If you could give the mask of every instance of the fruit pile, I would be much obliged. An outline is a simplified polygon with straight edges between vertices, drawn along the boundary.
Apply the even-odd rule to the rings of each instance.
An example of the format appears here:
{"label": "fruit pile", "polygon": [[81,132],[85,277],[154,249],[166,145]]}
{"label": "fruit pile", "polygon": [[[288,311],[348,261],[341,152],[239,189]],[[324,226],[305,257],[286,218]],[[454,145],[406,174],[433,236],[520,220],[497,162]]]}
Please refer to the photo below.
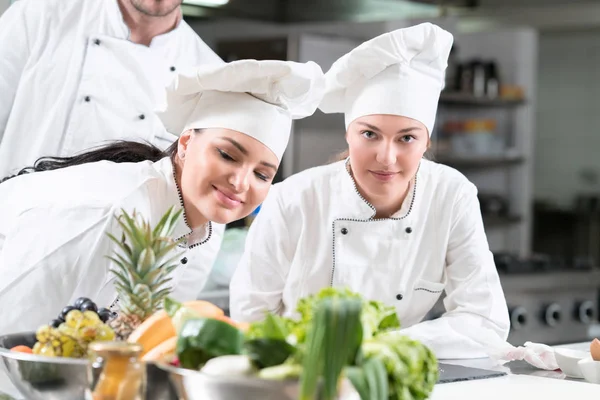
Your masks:
{"label": "fruit pile", "polygon": [[62,323],[66,322],[66,317],[70,311],[74,310],[78,310],[82,312],[89,311],[96,313],[100,320],[104,323],[108,322],[110,320],[115,318],[118,315],[106,308],[102,308],[98,309],[97,305],[90,299],[85,297],[81,297],[76,300],[73,305],[66,306],[61,312],[57,318],[52,320],[49,325],[54,328],[58,328]]}
{"label": "fruit pile", "polygon": [[51,321],[49,325],[40,326],[36,333],[37,341],[32,350],[33,354],[56,357],[81,358],[87,356],[87,346],[94,341],[107,341],[114,340],[116,333],[105,323],[115,317],[109,309],[98,309],[94,302],[86,298],[78,298],[72,306],[68,306],[63,309],[57,319]]}

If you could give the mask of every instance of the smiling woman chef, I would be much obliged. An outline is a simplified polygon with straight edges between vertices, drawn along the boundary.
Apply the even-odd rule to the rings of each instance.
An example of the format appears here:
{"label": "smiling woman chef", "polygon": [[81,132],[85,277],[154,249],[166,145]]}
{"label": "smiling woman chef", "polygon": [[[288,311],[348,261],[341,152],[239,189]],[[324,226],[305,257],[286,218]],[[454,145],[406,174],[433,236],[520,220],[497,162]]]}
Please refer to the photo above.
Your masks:
{"label": "smiling woman chef", "polygon": [[[301,172],[273,188],[250,230],[244,255],[231,282],[231,315],[235,320],[250,321],[258,319],[267,311],[290,315],[300,298],[327,286],[344,287],[396,307],[402,326],[401,333],[419,340],[431,347],[439,358],[463,358],[485,356],[486,338],[505,341],[509,330],[507,306],[484,231],[475,186],[456,170],[422,159],[429,145],[448,56],[453,40],[451,34],[432,24],[422,24],[382,35],[364,43],[338,60],[326,74],[327,90],[320,108],[327,113],[344,112],[349,156],[347,160]],[[437,320],[421,322],[445,290],[446,313]]]}
{"label": "smiling woman chef", "polygon": [[[324,92],[324,75],[315,63],[243,60],[224,65],[207,65],[180,74],[167,94],[167,109],[161,114],[164,124],[175,132],[184,132],[166,154],[142,144],[118,143],[80,157],[54,162],[57,166],[85,161],[80,165],[18,176],[0,183],[0,334],[34,330],[79,296],[86,296],[103,306],[112,304],[116,296],[106,256],[116,249],[105,233],[121,237],[114,217],[122,209],[130,213],[135,209],[154,226],[170,207],[183,208],[184,216],[175,228],[174,237],[186,237],[187,249],[174,276],[174,297],[183,300],[193,299],[203,286],[209,272],[204,264],[192,262],[202,256],[203,244],[211,238],[211,221],[224,224],[247,216],[265,199],[288,141],[292,120],[313,114]],[[151,160],[134,163],[120,163],[125,159],[135,157],[133,152]],[[117,161],[84,162],[95,158]]]}

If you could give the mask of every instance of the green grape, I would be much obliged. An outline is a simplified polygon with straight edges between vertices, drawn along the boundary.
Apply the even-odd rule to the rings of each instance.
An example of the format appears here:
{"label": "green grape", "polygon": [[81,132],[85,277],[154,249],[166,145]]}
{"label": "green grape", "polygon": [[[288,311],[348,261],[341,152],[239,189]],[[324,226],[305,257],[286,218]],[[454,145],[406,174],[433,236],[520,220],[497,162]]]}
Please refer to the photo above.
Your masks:
{"label": "green grape", "polygon": [[101,324],[101,325],[97,327],[97,331],[96,340],[99,341],[111,341],[115,339],[115,334],[111,327],[105,324]]}
{"label": "green grape", "polygon": [[42,344],[40,342],[36,342],[32,349],[33,354],[40,354],[41,348],[42,348]]}
{"label": "green grape", "polygon": [[76,328],[78,327],[81,322],[84,318],[82,312],[78,310],[72,310],[67,314],[66,319],[66,324],[71,327]]}
{"label": "green grape", "polygon": [[74,328],[69,326],[65,323],[62,323],[58,328],[58,330],[61,334],[66,335],[73,337],[76,337],[77,335],[77,330]]}
{"label": "green grape", "polygon": [[48,325],[44,325],[39,328],[38,329],[36,333],[36,337],[38,341],[44,343],[50,340],[52,328]]}
{"label": "green grape", "polygon": [[93,322],[97,323],[95,324],[102,323],[97,313],[92,311],[91,311],[88,310],[83,312],[83,316],[85,320],[95,321]]}
{"label": "green grape", "polygon": [[77,332],[77,333],[76,337],[81,340],[83,340],[87,342],[90,342],[94,340],[96,336],[96,327],[92,326],[82,326]]}
{"label": "green grape", "polygon": [[55,350],[51,344],[49,343],[45,343],[47,344],[42,345],[39,350],[39,355],[51,357],[55,357],[56,355]]}

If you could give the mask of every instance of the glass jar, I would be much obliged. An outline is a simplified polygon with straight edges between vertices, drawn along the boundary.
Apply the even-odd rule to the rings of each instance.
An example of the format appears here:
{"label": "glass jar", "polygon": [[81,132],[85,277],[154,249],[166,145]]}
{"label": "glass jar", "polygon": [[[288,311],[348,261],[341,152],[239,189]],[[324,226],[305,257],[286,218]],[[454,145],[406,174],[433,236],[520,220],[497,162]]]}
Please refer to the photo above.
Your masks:
{"label": "glass jar", "polygon": [[88,389],[86,393],[86,400],[141,400],[145,399],[146,381],[146,370],[145,365],[140,359],[142,351],[142,346],[134,343],[120,342],[95,342],[90,344],[89,348],[90,363],[88,367]]}

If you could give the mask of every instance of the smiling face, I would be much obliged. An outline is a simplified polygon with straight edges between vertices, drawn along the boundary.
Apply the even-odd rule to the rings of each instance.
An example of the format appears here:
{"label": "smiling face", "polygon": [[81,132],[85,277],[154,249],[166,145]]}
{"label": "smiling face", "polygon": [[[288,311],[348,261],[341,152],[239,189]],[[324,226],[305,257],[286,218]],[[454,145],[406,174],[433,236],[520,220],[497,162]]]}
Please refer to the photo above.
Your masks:
{"label": "smiling face", "polygon": [[226,129],[202,129],[199,133],[189,130],[181,135],[175,160],[180,174],[180,187],[184,202],[186,215],[191,227],[195,228],[209,221],[225,224],[246,217],[262,203],[267,195],[279,164],[277,157],[269,148],[255,139],[242,133]]}
{"label": "smiling face", "polygon": [[368,115],[356,119],[348,127],[346,138],[349,148],[350,165],[355,181],[362,196],[378,210],[382,208],[397,208],[393,210],[386,210],[392,213],[399,209],[407,191],[411,179],[415,176],[420,162],[429,144],[429,135],[426,127],[419,121],[405,117],[393,115]]}

